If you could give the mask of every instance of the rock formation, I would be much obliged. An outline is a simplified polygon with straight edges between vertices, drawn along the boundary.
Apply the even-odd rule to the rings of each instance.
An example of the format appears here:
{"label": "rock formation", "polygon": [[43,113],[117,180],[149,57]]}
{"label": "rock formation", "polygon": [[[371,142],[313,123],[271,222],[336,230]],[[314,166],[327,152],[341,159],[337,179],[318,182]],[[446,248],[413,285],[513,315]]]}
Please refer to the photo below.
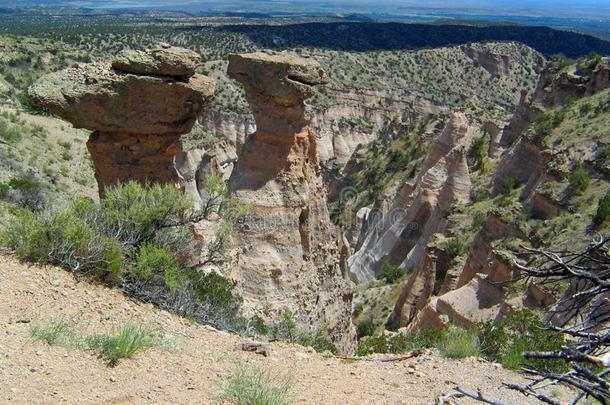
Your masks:
{"label": "rock formation", "polygon": [[193,73],[200,60],[195,52],[163,45],[157,49],[142,52],[126,51],[120,54],[110,63],[97,63],[78,65],[60,72],[49,74],[31,86],[29,93],[33,99],[56,115],[69,121],[76,127],[89,129],[93,131],[87,145],[94,161],[100,194],[104,194],[105,187],[127,180],[149,181],[165,183],[177,182],[178,178],[174,166],[174,157],[182,151],[180,136],[189,132],[203,110],[207,100],[213,95],[215,84],[213,80],[205,76]]}
{"label": "rock formation", "polygon": [[326,195],[319,171],[315,137],[305,116],[304,100],[313,96],[315,86],[326,83],[325,75],[317,62],[283,54],[271,55],[255,53],[230,56],[228,75],[242,84],[257,124],[257,131],[249,137],[240,151],[236,167],[230,180],[230,190],[237,200],[249,208],[249,213],[239,226],[238,233],[239,245],[243,248],[237,259],[236,274],[232,275],[244,300],[242,307],[246,313],[259,313],[265,317],[278,318],[284,310],[290,310],[301,325],[309,325],[311,333],[326,328],[330,337],[343,352],[353,351],[355,334],[351,319],[352,292],[347,286],[339,266],[338,238],[330,221],[326,203]]}
{"label": "rock formation", "polygon": [[376,223],[368,225],[366,238],[361,247],[349,260],[349,267],[351,275],[360,282],[368,283],[375,280],[375,276],[385,262],[398,266],[406,270],[419,262],[430,238],[436,233],[443,232],[446,228],[447,222],[441,211],[456,202],[468,202],[470,197],[470,182],[469,171],[466,160],[466,152],[474,136],[473,129],[468,124],[466,117],[463,113],[454,113],[431,151],[415,181],[415,187],[408,184],[401,190],[392,205],[381,215],[377,215]]}

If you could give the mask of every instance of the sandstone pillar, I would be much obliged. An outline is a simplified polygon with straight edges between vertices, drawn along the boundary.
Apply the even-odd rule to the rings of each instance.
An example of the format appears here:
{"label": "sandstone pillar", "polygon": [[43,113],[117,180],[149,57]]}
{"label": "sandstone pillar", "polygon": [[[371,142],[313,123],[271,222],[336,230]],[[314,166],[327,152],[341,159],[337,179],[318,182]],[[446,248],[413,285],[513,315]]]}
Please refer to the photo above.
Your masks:
{"label": "sandstone pillar", "polygon": [[180,136],[189,132],[202,112],[207,101],[214,94],[215,80],[195,73],[195,69],[201,62],[199,55],[186,49],[165,46],[141,52],[135,51],[124,51],[109,63],[97,63],[77,65],[63,71],[47,75],[30,87],[29,93],[33,99],[56,115],[72,123],[76,127],[94,130],[87,145],[93,159],[100,193],[103,197],[105,187],[121,182],[129,181],[170,183],[179,181],[174,165],[174,157],[182,151]]}
{"label": "sandstone pillar", "polygon": [[327,211],[325,190],[320,176],[316,150],[316,141],[306,119],[304,101],[314,95],[314,86],[326,83],[324,72],[316,62],[285,54],[271,55],[256,53],[230,56],[228,75],[242,84],[257,124],[257,132],[250,136],[241,150],[237,164],[230,181],[230,191],[242,203],[249,207],[249,214],[240,225],[238,233],[239,245],[243,247],[238,260],[236,277],[246,312],[258,313],[264,317],[278,318],[285,309],[291,311],[302,326],[306,325],[312,334],[323,328],[342,351],[352,351],[355,343],[351,314],[352,293],[342,276],[339,264],[338,238]]}

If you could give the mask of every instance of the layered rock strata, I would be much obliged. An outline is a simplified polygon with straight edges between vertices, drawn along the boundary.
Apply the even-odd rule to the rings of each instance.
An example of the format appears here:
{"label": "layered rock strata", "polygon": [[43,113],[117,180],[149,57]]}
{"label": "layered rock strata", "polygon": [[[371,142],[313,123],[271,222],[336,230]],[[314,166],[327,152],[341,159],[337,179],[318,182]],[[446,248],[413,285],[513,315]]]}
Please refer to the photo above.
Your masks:
{"label": "layered rock strata", "polygon": [[355,339],[351,316],[352,291],[348,287],[340,270],[338,238],[330,221],[326,203],[326,196],[319,170],[316,147],[316,139],[305,116],[304,100],[313,96],[315,86],[327,83],[325,75],[317,62],[284,54],[270,55],[261,53],[230,56],[228,74],[242,85],[256,121],[257,131],[248,137],[240,152],[236,167],[230,180],[230,191],[238,201],[247,206],[249,213],[239,225],[238,235],[240,251],[234,276],[244,301],[242,307],[246,313],[257,313],[263,316],[278,319],[285,310],[289,310],[302,325],[308,325],[312,333],[324,329],[343,352],[353,351]]}
{"label": "layered rock strata", "polygon": [[415,187],[408,184],[401,190],[391,206],[384,212],[379,212],[374,217],[374,223],[368,224],[366,235],[359,250],[348,260],[351,277],[363,283],[373,282],[382,265],[387,262],[407,270],[419,263],[431,237],[436,233],[443,233],[448,225],[442,211],[456,202],[469,202],[471,185],[466,153],[475,133],[463,113],[454,113],[425,161],[414,183]]}
{"label": "layered rock strata", "polygon": [[166,183],[179,181],[174,165],[174,157],[182,151],[180,136],[189,132],[202,112],[207,101],[213,94],[215,86],[214,80],[194,72],[195,67],[201,62],[198,55],[185,49],[163,46],[157,49],[142,52],[126,51],[120,54],[111,63],[97,63],[78,65],[46,76],[30,87],[29,92],[33,100],[56,115],[72,123],[75,127],[88,129],[93,131],[87,145],[93,159],[100,192],[103,197],[105,188],[121,181],[133,180]]}

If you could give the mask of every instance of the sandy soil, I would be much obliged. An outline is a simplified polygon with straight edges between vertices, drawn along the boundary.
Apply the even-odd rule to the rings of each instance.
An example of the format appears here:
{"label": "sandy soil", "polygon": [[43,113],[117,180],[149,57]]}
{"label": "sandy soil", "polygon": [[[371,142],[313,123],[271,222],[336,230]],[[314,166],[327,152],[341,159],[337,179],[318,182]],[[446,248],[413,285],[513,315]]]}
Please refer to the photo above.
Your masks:
{"label": "sandy soil", "polygon": [[[186,320],[131,300],[119,291],[85,282],[77,283],[70,274],[60,269],[25,264],[3,253],[0,257],[0,326],[0,403],[49,403],[90,404],[173,403],[224,404],[219,387],[239,367],[259,366],[277,375],[288,376],[295,382],[291,392],[294,404],[433,404],[438,396],[449,392],[456,384],[473,391],[480,389],[487,395],[511,404],[532,403],[517,393],[502,388],[502,381],[525,381],[523,376],[490,363],[474,359],[455,361],[443,359],[433,352],[402,362],[352,361],[324,357],[300,346],[280,343],[270,344],[271,354],[267,357],[239,350],[238,346],[248,339],[190,323]],[[90,352],[47,345],[31,338],[29,333],[31,325],[59,320],[74,323],[81,332],[102,333],[123,322],[129,321],[162,329],[172,342],[171,349],[154,349],[138,354],[132,359],[122,361],[112,369]]]}

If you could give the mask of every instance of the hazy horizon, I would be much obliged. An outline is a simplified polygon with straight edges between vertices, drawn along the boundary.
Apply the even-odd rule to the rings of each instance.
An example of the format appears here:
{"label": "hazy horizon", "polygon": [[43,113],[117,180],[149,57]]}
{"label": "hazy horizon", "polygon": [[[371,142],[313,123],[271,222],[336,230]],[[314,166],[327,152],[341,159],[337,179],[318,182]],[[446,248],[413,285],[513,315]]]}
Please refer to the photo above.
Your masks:
{"label": "hazy horizon", "polygon": [[498,1],[484,0],[427,1],[419,0],[400,0],[396,1],[382,0],[343,0],[321,1],[296,0],[276,1],[250,0],[234,0],[230,1],[212,0],[148,0],[144,1],[124,0],[51,0],[43,1],[21,0],[0,0],[0,6],[64,6],[111,9],[118,8],[168,9],[202,11],[222,10],[257,11],[266,9],[273,10],[317,11],[326,10],[331,13],[340,10],[359,10],[371,12],[392,12],[396,13],[423,10],[451,11],[469,13],[545,16],[565,16],[586,15],[592,18],[610,10],[610,0],[586,0],[577,2],[566,0],[502,0]]}

